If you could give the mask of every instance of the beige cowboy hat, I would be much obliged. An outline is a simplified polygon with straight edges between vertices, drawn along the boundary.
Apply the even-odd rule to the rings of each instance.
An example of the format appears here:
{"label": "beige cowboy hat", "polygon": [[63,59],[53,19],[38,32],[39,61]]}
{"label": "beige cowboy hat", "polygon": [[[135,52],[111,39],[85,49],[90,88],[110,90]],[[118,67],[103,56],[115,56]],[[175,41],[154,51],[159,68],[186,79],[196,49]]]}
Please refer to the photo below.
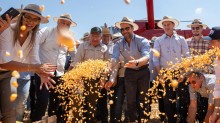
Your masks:
{"label": "beige cowboy hat", "polygon": [[60,19],[66,20],[71,22],[71,26],[77,26],[77,25],[72,19],[70,14],[63,14],[59,17],[54,17],[54,21],[56,22]]}
{"label": "beige cowboy hat", "polygon": [[37,16],[42,20],[39,22],[44,23],[48,23],[49,21],[46,17],[42,16],[41,9],[40,11],[40,6],[39,6],[35,4],[28,4],[28,5],[23,8],[25,9],[19,9],[17,10],[21,12],[19,13],[29,13]]}
{"label": "beige cowboy hat", "polygon": [[115,26],[120,29],[121,29],[120,23],[121,24],[122,23],[126,23],[132,25],[134,30],[135,31],[139,29],[139,27],[136,23],[135,24],[133,20],[128,18],[129,17],[123,17],[122,21],[118,22],[115,23]]}
{"label": "beige cowboy hat", "polygon": [[203,27],[203,29],[206,29],[208,26],[207,25],[202,23],[200,19],[194,19],[194,21],[190,24],[186,26],[189,28],[191,28],[193,24],[194,25],[199,25]]}
{"label": "beige cowboy hat", "polygon": [[179,25],[179,21],[173,18],[168,16],[164,16],[162,21],[161,19],[157,24],[158,27],[163,28],[163,24],[162,26],[163,22],[168,21],[170,21],[174,23],[174,28],[178,26]]}
{"label": "beige cowboy hat", "polygon": [[88,32],[84,33],[84,34],[82,38],[80,38],[80,40],[84,40],[84,39],[89,37],[90,33]]}
{"label": "beige cowboy hat", "polygon": [[110,30],[109,29],[105,27],[105,28],[102,29],[102,35],[111,35]]}

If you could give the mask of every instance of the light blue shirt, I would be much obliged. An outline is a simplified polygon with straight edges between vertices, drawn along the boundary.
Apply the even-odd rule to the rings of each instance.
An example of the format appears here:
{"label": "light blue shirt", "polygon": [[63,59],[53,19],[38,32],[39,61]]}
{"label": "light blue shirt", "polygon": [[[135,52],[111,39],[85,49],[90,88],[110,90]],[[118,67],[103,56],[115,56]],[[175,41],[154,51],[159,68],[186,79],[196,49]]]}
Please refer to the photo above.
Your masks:
{"label": "light blue shirt", "polygon": [[134,34],[132,39],[130,43],[130,48],[129,46],[127,42],[126,42],[124,38],[123,38],[115,44],[113,50],[112,59],[116,60],[117,63],[119,60],[120,53],[124,58],[125,62],[126,63],[131,60],[131,56],[136,59],[138,59],[145,56],[148,57],[150,56],[150,46],[149,41],[145,38]]}
{"label": "light blue shirt", "polygon": [[179,62],[181,61],[181,57],[184,58],[184,57],[188,57],[190,56],[188,46],[186,41],[184,37],[177,35],[179,34],[174,33],[173,36],[170,37],[165,34],[164,33],[161,37],[157,38],[154,44],[154,49],[158,51],[160,54],[160,56],[159,57],[155,56],[153,56],[153,61],[155,66],[159,66],[161,68],[168,68],[169,66],[169,64],[167,63],[172,62],[174,64]]}

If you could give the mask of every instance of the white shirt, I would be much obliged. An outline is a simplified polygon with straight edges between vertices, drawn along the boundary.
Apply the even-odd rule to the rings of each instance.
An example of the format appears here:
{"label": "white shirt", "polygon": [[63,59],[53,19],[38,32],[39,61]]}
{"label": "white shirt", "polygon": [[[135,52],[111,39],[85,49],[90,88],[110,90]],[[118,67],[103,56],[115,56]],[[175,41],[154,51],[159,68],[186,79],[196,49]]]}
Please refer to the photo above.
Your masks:
{"label": "white shirt", "polygon": [[[19,41],[16,41],[15,46],[13,41],[14,33],[13,28],[14,30],[15,25],[13,24],[3,32],[0,35],[0,53],[1,55],[0,60],[0,64],[6,63],[12,61],[17,61],[17,62],[33,64],[39,63],[39,59],[37,51],[38,51],[38,47],[37,49],[36,45],[30,46],[29,44],[31,40],[32,32],[30,32],[28,36],[22,46],[20,45]],[[26,79],[30,78],[30,77],[29,73],[21,72],[25,74],[20,76],[22,77],[19,78],[26,78]],[[7,55],[6,52],[10,54],[11,55]],[[21,53],[19,56],[19,52]],[[22,57],[20,56],[21,54],[22,56]]]}
{"label": "white shirt", "polygon": [[65,46],[59,44],[57,40],[57,27],[51,28],[46,27],[42,29],[38,32],[39,39],[38,41],[40,49],[39,51],[39,55],[41,63],[50,63],[57,66],[56,72],[56,76],[62,76],[64,73],[64,67],[65,65],[67,52],[68,48]]}
{"label": "white shirt", "polygon": [[216,59],[214,68],[215,70],[216,80],[213,94],[214,96],[214,98],[220,98],[220,62],[218,59],[217,61]]}

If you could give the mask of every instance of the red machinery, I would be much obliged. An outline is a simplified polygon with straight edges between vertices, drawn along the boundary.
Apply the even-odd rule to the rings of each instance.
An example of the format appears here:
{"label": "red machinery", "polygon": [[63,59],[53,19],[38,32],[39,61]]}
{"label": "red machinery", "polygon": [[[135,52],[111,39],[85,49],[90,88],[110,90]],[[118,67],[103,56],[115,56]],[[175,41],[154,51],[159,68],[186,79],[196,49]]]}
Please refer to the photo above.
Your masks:
{"label": "red machinery", "polygon": [[[147,14],[148,20],[135,20],[135,23],[138,24],[139,28],[135,33],[139,35],[148,38],[146,39],[150,39],[154,36],[158,36],[156,37],[163,35],[161,34],[165,34],[164,33],[163,29],[162,29],[157,26],[157,22],[161,21],[159,20],[154,20],[154,15],[153,0],[146,0],[147,12]],[[192,36],[192,34],[191,30],[186,30],[176,29],[177,33],[180,35],[185,36],[183,37],[188,38]],[[205,36],[209,34],[210,29],[207,29],[203,30],[203,35]]]}

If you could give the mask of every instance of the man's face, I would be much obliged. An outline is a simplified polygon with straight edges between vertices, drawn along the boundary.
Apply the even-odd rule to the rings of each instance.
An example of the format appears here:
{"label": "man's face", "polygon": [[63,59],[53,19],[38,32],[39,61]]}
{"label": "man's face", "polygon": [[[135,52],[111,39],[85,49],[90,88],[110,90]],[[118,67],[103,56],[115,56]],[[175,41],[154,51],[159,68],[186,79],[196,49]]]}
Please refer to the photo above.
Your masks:
{"label": "man's face", "polygon": [[109,41],[111,41],[111,35],[109,34],[103,34],[102,37],[102,43],[108,45]]}
{"label": "man's face", "polygon": [[94,46],[95,46],[99,45],[102,38],[101,34],[97,33],[93,33],[91,34],[90,35],[90,43]]}
{"label": "man's face", "polygon": [[194,36],[201,36],[202,35],[203,27],[200,25],[192,25],[191,28],[192,32]]}
{"label": "man's face", "polygon": [[211,49],[216,48],[220,48],[220,41],[218,40],[210,40],[209,45],[210,50]]}
{"label": "man's face", "polygon": [[192,87],[196,90],[198,90],[201,86],[204,78],[202,77],[204,76],[197,76],[194,74],[188,76],[188,81],[191,87]]}
{"label": "man's face", "polygon": [[169,34],[173,34],[174,26],[175,26],[173,22],[169,21],[165,21],[162,23],[164,32],[169,35]]}
{"label": "man's face", "polygon": [[71,25],[71,22],[63,19],[59,19],[57,23],[58,25],[57,24],[58,28],[59,29],[69,29]]}
{"label": "man's face", "polygon": [[133,28],[130,24],[124,23],[122,23],[120,24],[121,28],[121,33],[124,37],[125,39],[130,38],[132,37],[133,33]]}

